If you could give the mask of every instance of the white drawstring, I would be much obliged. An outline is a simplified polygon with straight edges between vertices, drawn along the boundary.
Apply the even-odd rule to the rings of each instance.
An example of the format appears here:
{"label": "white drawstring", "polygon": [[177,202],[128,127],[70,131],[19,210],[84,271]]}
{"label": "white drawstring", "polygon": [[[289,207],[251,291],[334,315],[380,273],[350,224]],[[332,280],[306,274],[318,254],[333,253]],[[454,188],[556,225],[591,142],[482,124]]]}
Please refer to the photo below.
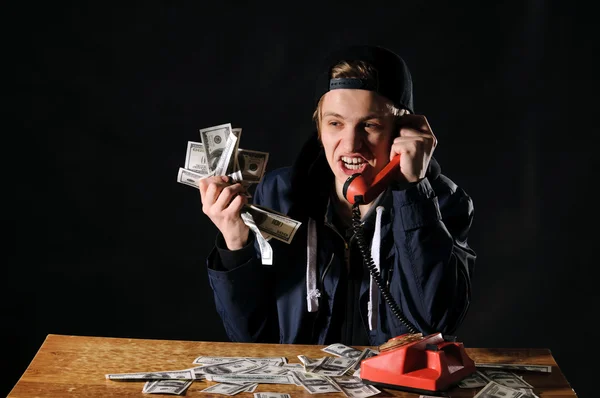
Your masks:
{"label": "white drawstring", "polygon": [[[381,224],[381,220],[384,207],[379,205],[376,209],[376,215],[375,228],[371,248],[371,255],[376,269],[380,272],[380,258]],[[377,326],[379,298],[376,288],[376,284],[372,276],[370,276],[368,311],[368,316],[369,330],[374,330]]]}
{"label": "white drawstring", "polygon": [[247,211],[241,213],[241,217],[244,223],[252,230],[255,235],[258,242],[261,254],[261,261],[263,265],[273,265],[273,251],[271,246],[268,242],[264,237],[258,228],[251,213]]}
{"label": "white drawstring", "polygon": [[308,312],[316,312],[318,309],[318,299],[321,294],[316,286],[317,275],[317,271],[316,267],[317,263],[317,243],[316,222],[311,218],[308,219],[307,246],[307,268],[306,272],[307,302]]}

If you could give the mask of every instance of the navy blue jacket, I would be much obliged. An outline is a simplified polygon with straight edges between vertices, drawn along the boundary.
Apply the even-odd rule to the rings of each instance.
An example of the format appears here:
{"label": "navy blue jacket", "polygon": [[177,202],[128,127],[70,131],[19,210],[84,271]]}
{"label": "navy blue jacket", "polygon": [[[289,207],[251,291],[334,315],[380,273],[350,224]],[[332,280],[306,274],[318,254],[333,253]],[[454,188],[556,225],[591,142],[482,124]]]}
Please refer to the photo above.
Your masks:
{"label": "navy blue jacket", "polygon": [[[275,210],[303,223],[290,244],[273,239],[269,241],[273,249],[273,266],[261,265],[259,250],[251,231],[248,246],[236,251],[228,251],[220,232],[207,261],[209,280],[214,293],[216,306],[230,340],[241,342],[271,342],[287,344],[328,344],[340,342],[338,315],[344,311],[346,295],[337,293],[348,283],[346,256],[353,253],[349,261],[362,264],[362,257],[352,250],[353,243],[331,224],[331,207],[328,201],[334,179],[321,149],[314,139],[303,148],[295,166],[267,172],[253,194],[254,203]],[[407,319],[423,333],[439,332],[452,334],[461,323],[468,309],[471,296],[471,281],[476,255],[466,242],[473,217],[473,203],[468,195],[440,172],[439,164],[432,158],[426,178],[404,190],[392,184],[382,196],[378,204],[385,207],[381,221],[381,274]],[[383,298],[379,299],[377,327],[369,332],[367,326],[367,306],[370,274],[364,271],[358,301],[362,321],[371,345],[379,345],[392,338],[408,331],[393,314]],[[321,293],[317,312],[308,312],[306,296],[307,240],[307,222],[310,217],[316,221],[318,286]],[[374,217],[367,217],[362,226],[367,238],[373,235]]]}

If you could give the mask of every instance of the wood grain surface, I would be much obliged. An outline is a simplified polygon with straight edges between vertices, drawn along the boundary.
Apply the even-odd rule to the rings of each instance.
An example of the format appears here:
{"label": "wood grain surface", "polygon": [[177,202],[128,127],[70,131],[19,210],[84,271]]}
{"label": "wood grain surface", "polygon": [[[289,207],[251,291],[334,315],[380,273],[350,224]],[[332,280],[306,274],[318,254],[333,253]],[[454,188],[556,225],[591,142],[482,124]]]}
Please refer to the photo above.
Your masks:
{"label": "wood grain surface", "polygon": [[[22,376],[7,397],[149,397],[155,394],[142,394],[144,381],[117,382],[105,379],[107,373],[119,373],[178,370],[195,367],[193,361],[199,356],[237,356],[258,357],[281,356],[286,357],[289,363],[299,363],[297,356],[301,354],[314,358],[330,355],[320,350],[326,346],[308,345],[255,344],[244,343],[161,340],[57,335],[49,334]],[[552,365],[552,374],[521,373],[526,381],[535,387],[534,392],[542,398],[576,397],[548,349],[511,349],[467,348],[467,352],[475,362],[518,363]],[[260,384],[254,392],[274,392],[287,393],[294,397],[315,397],[299,386],[290,385]],[[199,391],[217,383],[208,381],[194,381],[184,396],[207,397],[211,395]],[[418,398],[419,394],[409,393],[385,388],[377,397],[411,397]],[[448,391],[450,397],[474,397],[480,389],[455,389]],[[330,394],[318,394],[317,397],[344,397],[342,393]],[[235,396],[242,398],[253,397],[253,393],[241,393]]]}

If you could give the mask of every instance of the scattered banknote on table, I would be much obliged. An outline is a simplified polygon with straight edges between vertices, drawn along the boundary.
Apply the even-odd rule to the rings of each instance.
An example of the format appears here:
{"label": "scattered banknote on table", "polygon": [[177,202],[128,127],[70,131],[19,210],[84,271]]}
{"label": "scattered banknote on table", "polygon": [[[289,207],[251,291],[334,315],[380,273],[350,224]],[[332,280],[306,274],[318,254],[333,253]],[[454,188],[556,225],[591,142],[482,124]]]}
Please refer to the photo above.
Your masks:
{"label": "scattered banknote on table", "polygon": [[500,384],[493,381],[491,381],[480,391],[473,398],[536,398],[537,396],[531,391],[520,391]]}
{"label": "scattered banknote on table", "polygon": [[193,382],[209,381],[213,383],[198,391],[205,393],[231,396],[241,393],[253,393],[256,398],[289,398],[290,394],[271,392],[254,392],[259,384],[273,385],[278,384],[294,385],[302,388],[312,394],[329,393],[339,393],[344,396],[356,398],[365,398],[379,394],[381,391],[370,385],[364,384],[360,378],[346,373],[360,366],[360,361],[369,355],[377,355],[377,352],[369,349],[360,350],[334,343],[322,351],[335,355],[318,358],[310,358],[300,355],[301,363],[289,363],[286,357],[239,357],[199,356],[192,361],[194,367],[188,369],[109,374],[105,376],[108,380],[124,382],[146,381],[142,393],[183,395]]}
{"label": "scattered banknote on table", "polygon": [[[361,350],[341,344],[331,344],[321,350],[330,355],[317,358],[298,355],[299,363],[288,363],[287,357],[230,357],[203,355],[192,360],[193,367],[187,369],[107,374],[106,379],[114,381],[144,381],[143,393],[158,394],[183,395],[192,383],[207,381],[212,382],[199,392],[231,396],[241,393],[253,393],[255,398],[284,398],[290,395],[273,392],[262,392],[254,393],[259,384],[272,385],[278,384],[293,385],[301,387],[311,394],[338,393],[346,397],[365,398],[378,395],[381,391],[375,387],[364,383],[360,377],[360,365],[363,360],[378,355],[379,351],[367,348]],[[533,391],[533,386],[525,381],[523,377],[512,371],[531,370],[520,367],[516,368],[512,365],[504,370],[497,367],[481,368],[461,381],[458,386],[462,388],[479,389],[473,398],[539,398]],[[423,394],[422,398],[429,397]]]}
{"label": "scattered banknote on table", "polygon": [[183,395],[187,389],[192,383],[192,380],[158,380],[154,381],[147,381],[143,388],[142,393],[159,394],[179,395]]}
{"label": "scattered banknote on table", "polygon": [[491,381],[484,375],[477,371],[464,378],[458,383],[458,387],[463,388],[479,388],[483,387]]}
{"label": "scattered banknote on table", "polygon": [[[193,187],[198,189],[200,179],[212,176],[229,176],[231,182],[242,184],[246,189],[245,197],[252,197],[249,188],[254,184],[258,184],[264,176],[269,158],[269,153],[241,148],[239,146],[242,133],[242,128],[233,128],[230,123],[200,129],[200,142],[194,141],[188,141],[184,165],[178,169],[177,182]],[[262,264],[272,265],[272,250],[268,241],[273,238],[289,244],[293,238],[301,223],[271,209],[253,205],[248,205],[243,209],[242,218],[255,235],[261,251]]]}
{"label": "scattered banknote on table", "polygon": [[[484,369],[477,371],[461,380],[457,387],[464,388],[482,388],[492,391],[497,391],[496,395],[481,395],[481,397],[506,397],[501,394],[512,394],[516,397],[522,397],[535,398],[538,396],[533,393],[533,386],[528,383],[520,376],[510,371],[495,369]],[[497,385],[498,385],[504,388],[497,387]],[[517,393],[523,394],[518,395]]]}
{"label": "scattered banknote on table", "polygon": [[105,375],[107,379],[115,381],[149,380],[163,380],[176,379],[193,380],[197,378],[193,369],[187,369],[185,370],[163,371],[143,372],[131,373],[109,374]]}
{"label": "scattered banknote on table", "polygon": [[196,358],[193,362],[193,364],[214,365],[214,364],[227,363],[234,361],[241,360],[247,360],[255,362],[259,364],[264,365],[283,366],[287,364],[287,358],[283,357],[227,357],[205,356],[201,356]]}
{"label": "scattered banknote on table", "polygon": [[553,367],[546,365],[524,364],[508,364],[486,363],[477,363],[474,365],[478,368],[492,368],[497,369],[512,370],[532,372],[551,373]]}
{"label": "scattered banknote on table", "polygon": [[257,383],[236,384],[232,384],[220,383],[207,387],[199,392],[218,394],[227,395],[231,396],[243,392],[253,392],[258,385]]}
{"label": "scattered banknote on table", "polygon": [[368,397],[376,395],[381,392],[376,388],[372,386],[364,384],[360,378],[351,376],[342,376],[340,377],[332,378],[333,382],[338,386],[347,397]]}

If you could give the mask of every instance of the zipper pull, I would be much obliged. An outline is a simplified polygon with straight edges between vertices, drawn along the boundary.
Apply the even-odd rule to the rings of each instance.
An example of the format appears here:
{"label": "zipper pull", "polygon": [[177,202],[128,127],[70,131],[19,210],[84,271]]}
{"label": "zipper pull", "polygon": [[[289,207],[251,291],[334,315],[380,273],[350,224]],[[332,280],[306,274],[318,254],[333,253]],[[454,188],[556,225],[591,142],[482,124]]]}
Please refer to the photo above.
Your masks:
{"label": "zipper pull", "polygon": [[349,244],[344,241],[344,247],[345,245],[344,254],[344,259],[346,267],[348,274],[350,271],[350,255]]}

